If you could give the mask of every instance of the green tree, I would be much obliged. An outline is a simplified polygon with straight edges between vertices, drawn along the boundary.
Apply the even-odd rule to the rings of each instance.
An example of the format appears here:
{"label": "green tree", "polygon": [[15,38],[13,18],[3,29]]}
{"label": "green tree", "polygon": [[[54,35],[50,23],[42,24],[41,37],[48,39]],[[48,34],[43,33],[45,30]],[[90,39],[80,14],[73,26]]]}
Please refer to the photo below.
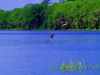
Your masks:
{"label": "green tree", "polygon": [[43,2],[42,2],[46,7],[50,4],[50,0],[43,0]]}

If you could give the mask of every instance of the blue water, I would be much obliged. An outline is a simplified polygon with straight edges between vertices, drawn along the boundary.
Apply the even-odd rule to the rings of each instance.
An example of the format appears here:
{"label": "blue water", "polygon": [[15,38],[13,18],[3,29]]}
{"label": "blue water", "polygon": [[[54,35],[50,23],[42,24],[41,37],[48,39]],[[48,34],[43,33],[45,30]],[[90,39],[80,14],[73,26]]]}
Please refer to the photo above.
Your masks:
{"label": "blue water", "polygon": [[[0,31],[0,75],[96,75],[100,75],[100,32],[96,31],[57,31]],[[70,63],[80,63],[83,65],[83,63],[85,63],[87,67],[88,68],[80,70],[72,71],[64,71],[60,70],[60,66],[63,64],[68,64]],[[50,38],[50,36],[53,32],[55,35],[53,39]],[[97,67],[94,65],[98,65]],[[92,64],[92,68],[91,66]]]}

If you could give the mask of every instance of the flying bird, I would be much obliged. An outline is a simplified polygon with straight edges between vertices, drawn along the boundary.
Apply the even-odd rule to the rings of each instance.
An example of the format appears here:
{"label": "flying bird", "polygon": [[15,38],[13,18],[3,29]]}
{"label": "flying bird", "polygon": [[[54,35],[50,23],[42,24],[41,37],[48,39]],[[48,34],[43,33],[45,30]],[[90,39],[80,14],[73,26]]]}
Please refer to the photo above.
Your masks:
{"label": "flying bird", "polygon": [[54,34],[51,34],[50,38],[53,38],[54,36]]}

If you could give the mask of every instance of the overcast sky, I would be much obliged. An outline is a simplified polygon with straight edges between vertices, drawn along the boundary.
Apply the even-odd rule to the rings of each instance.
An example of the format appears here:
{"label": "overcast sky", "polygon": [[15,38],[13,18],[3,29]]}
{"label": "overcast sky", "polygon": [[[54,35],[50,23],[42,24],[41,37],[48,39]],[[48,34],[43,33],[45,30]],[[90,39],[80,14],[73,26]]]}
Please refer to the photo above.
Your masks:
{"label": "overcast sky", "polygon": [[[7,10],[11,10],[15,8],[20,8],[26,5],[27,4],[28,4],[32,3],[30,4],[35,3],[39,3],[43,0],[0,0],[0,9]],[[56,1],[58,0],[51,0],[55,2]]]}

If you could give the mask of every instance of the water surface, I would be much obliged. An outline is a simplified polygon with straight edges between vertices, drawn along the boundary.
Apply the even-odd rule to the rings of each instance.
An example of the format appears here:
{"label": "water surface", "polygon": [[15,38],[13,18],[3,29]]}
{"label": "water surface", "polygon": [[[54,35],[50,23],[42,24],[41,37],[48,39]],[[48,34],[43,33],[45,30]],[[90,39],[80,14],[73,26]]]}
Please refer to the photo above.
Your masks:
{"label": "water surface", "polygon": [[[87,32],[87,31],[65,31],[0,31],[0,75],[92,75],[96,74],[99,75],[100,73],[100,32],[96,31]],[[64,71],[64,72],[60,70],[60,65],[70,63],[77,63],[79,62],[83,64],[83,60],[86,63],[87,67],[88,68],[81,71]],[[53,39],[50,38],[50,36],[53,32],[55,35]],[[95,68],[93,69],[90,68],[91,65]],[[98,65],[98,68],[97,68],[93,66]]]}

